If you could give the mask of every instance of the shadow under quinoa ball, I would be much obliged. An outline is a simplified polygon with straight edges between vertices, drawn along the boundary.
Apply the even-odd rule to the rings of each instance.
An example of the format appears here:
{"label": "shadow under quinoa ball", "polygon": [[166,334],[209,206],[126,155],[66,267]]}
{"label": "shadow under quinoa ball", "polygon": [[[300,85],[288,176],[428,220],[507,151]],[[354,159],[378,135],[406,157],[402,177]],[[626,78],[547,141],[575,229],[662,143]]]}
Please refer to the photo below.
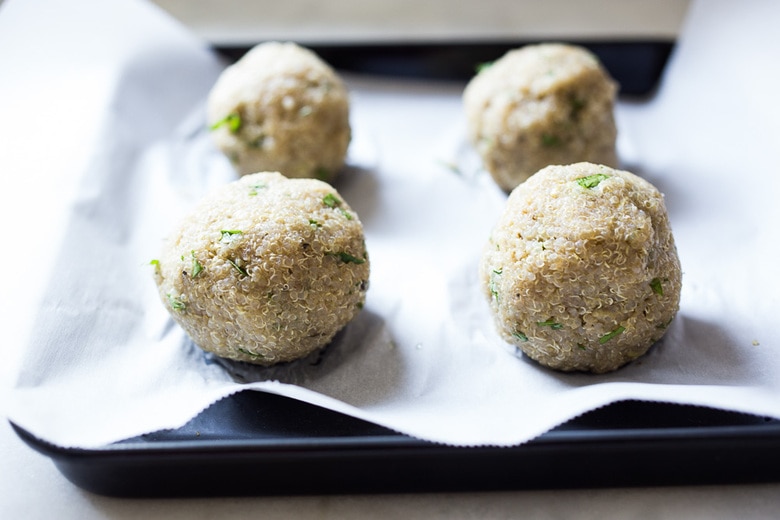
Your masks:
{"label": "shadow under quinoa ball", "polygon": [[680,265],[662,194],[650,183],[631,173],[589,163],[579,163],[566,166],[548,166],[513,190],[484,250],[480,266],[481,286],[491,308],[499,335],[541,364],[557,370],[602,373],[614,370],[646,353],[661,337],[678,311],[681,287]]}
{"label": "shadow under quinoa ball", "polygon": [[584,161],[617,167],[616,142],[617,132],[613,112],[617,86],[593,54],[580,46],[552,43],[526,46],[509,52],[477,74],[468,84],[463,95],[469,139],[479,154],[485,167],[500,187],[508,192],[539,169],[552,164],[568,164]]}
{"label": "shadow under quinoa ball", "polygon": [[262,171],[278,171],[288,177],[301,178],[314,178],[330,182],[344,165],[351,136],[348,92],[343,82],[333,69],[311,51],[293,43],[267,42],[255,47],[221,74],[208,97],[208,121],[216,145],[231,161],[236,170],[242,175]]}
{"label": "shadow under quinoa ball", "polygon": [[173,318],[202,349],[225,358],[265,365],[298,359],[328,344],[337,332],[357,315],[364,303],[369,279],[369,265],[362,225],[357,215],[329,184],[313,179],[288,179],[277,172],[250,174],[217,190],[205,198],[170,236],[156,264],[155,278],[162,301]]}

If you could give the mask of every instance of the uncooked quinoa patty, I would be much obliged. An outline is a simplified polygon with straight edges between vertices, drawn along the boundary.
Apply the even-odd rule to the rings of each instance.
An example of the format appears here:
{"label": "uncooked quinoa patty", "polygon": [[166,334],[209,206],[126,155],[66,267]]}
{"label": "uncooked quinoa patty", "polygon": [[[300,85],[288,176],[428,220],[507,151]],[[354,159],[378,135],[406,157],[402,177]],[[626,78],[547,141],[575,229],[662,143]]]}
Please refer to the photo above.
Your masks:
{"label": "uncooked quinoa patty", "polygon": [[468,84],[463,95],[469,135],[486,168],[500,187],[508,192],[539,169],[552,164],[567,164],[585,161],[617,167],[615,145],[617,132],[614,120],[613,109],[617,86],[593,54],[579,46],[549,43],[523,47],[509,52],[476,75]]}
{"label": "uncooked quinoa patty", "polygon": [[588,371],[598,373],[611,371],[644,354],[663,334],[678,310],[681,286],[680,265],[662,194],[650,183],[631,173],[589,163],[579,163],[567,166],[551,166],[539,171],[513,191],[484,251],[480,267],[480,279],[501,336],[531,358],[546,366],[563,371]]}
{"label": "uncooked quinoa patty", "polygon": [[240,175],[261,171],[278,171],[288,177],[315,178],[330,182],[343,166],[351,135],[349,120],[349,99],[346,87],[335,71],[311,51],[292,43],[268,42],[256,46],[238,61],[224,71],[212,89],[208,101],[208,120],[216,145],[230,160]]}
{"label": "uncooked quinoa patty", "polygon": [[156,263],[155,278],[163,304],[198,346],[221,357],[267,365],[300,358],[328,344],[336,333],[358,314],[364,302],[369,280],[369,265],[362,225],[357,215],[332,186],[314,179],[288,179],[280,174],[267,172],[248,175],[217,190],[205,198],[171,235]]}

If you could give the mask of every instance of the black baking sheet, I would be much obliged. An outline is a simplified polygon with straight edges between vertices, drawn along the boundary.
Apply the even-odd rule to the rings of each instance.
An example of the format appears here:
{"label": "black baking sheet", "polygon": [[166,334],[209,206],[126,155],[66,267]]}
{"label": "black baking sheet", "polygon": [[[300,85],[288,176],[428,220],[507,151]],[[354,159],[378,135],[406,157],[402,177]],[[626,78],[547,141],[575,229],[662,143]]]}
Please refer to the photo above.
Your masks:
{"label": "black baking sheet", "polygon": [[[339,71],[402,78],[466,81],[471,80],[480,64],[492,62],[511,50],[540,41],[496,40],[495,41],[441,42],[412,41],[357,44],[353,42],[345,44],[306,42],[306,46],[316,52],[321,58]],[[674,41],[663,39],[642,39],[633,41],[565,40],[569,43],[579,45],[593,52],[619,85],[621,95],[643,97],[651,95],[655,90],[675,45]],[[226,47],[215,49],[229,61],[233,62],[245,54],[250,48],[245,46]]]}
{"label": "black baking sheet", "polygon": [[181,428],[152,433],[96,449],[65,449],[48,444],[13,424],[15,430],[26,443],[51,459],[63,475],[77,486],[98,494],[123,497],[240,496],[544,489],[771,482],[780,480],[780,420],[692,406],[633,401],[619,402],[581,416],[524,445],[513,447],[451,447],[418,440],[352,417],[281,396],[255,391],[244,391],[217,402]]}
{"label": "black baking sheet", "polygon": [[[780,421],[750,415],[690,406],[630,401],[616,403],[577,418],[524,445],[513,447],[451,447],[418,440],[361,420],[281,396],[255,391],[244,391],[217,402],[181,428],[153,433],[95,449],[68,449],[51,445],[12,423],[21,439],[51,459],[60,471],[77,486],[99,494],[128,497],[213,496],[300,494],[462,491],[738,483],[780,481]],[[463,79],[472,75],[475,63],[495,59],[520,42],[483,44],[340,47],[313,47],[339,69],[382,74]],[[621,95],[651,95],[674,45],[669,42],[588,43],[621,85]],[[219,49],[231,59],[240,56],[247,49]]]}

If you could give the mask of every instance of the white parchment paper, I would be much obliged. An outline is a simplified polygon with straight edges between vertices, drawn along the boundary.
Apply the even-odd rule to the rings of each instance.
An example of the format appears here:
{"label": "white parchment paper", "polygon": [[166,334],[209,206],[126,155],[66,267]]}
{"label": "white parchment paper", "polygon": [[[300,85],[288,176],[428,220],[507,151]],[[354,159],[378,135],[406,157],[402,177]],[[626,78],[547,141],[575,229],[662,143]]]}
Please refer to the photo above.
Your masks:
{"label": "white parchment paper", "polygon": [[[615,401],[633,399],[693,404],[780,417],[780,335],[775,324],[779,285],[776,276],[779,173],[774,158],[780,142],[780,107],[775,103],[780,39],[775,28],[780,6],[769,2],[702,2],[695,5],[658,95],[646,102],[623,100],[617,108],[621,157],[626,168],[649,179],[665,194],[684,272],[681,311],[666,335],[645,357],[613,373],[599,376],[555,373],[515,355],[496,335],[475,275],[479,255],[506,198],[480,167],[465,138],[460,85],[345,76],[352,95],[353,140],[348,169],[334,185],[362,219],[373,270],[366,308],[321,355],[279,367],[261,368],[223,361],[203,353],[173,324],[158,300],[149,267],[170,227],[211,187],[236,178],[228,163],[214,148],[205,129],[204,100],[223,64],[185,30],[148,5],[130,0],[69,2],[67,24],[44,21],[58,14],[46,0],[11,0],[0,12],[0,22],[20,44],[30,43],[29,27],[47,27],[35,34],[36,45],[50,45],[51,53],[35,53],[38,63],[0,62],[3,72],[52,82],[45,91],[56,92],[62,59],[71,59],[75,72],[66,79],[89,90],[98,127],[49,120],[90,153],[74,174],[74,196],[60,216],[62,230],[49,238],[48,257],[39,264],[46,279],[30,330],[24,334],[26,351],[9,409],[10,419],[39,437],[62,446],[94,447],[155,430],[180,426],[217,399],[247,389],[277,393],[331,408],[428,440],[459,445],[510,445],[524,442],[577,415]],[[36,101],[19,89],[20,103]],[[86,56],[73,54],[76,49],[93,49]]]}

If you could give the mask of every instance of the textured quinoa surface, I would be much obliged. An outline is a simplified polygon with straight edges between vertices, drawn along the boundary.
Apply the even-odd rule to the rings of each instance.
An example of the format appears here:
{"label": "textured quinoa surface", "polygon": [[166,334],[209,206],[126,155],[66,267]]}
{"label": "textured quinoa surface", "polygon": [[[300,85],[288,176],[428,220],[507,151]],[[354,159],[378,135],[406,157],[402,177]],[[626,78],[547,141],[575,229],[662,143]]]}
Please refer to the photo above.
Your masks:
{"label": "textured quinoa surface", "polygon": [[288,177],[302,178],[315,178],[330,182],[343,166],[351,135],[349,120],[349,100],[347,88],[334,70],[311,51],[292,43],[268,42],[256,46],[237,62],[225,70],[212,89],[208,101],[208,120],[216,145],[231,161],[240,175],[261,171],[278,171]]}
{"label": "textured quinoa surface", "polygon": [[531,358],[548,367],[564,371],[609,372],[642,355],[662,336],[678,310],[681,286],[680,265],[662,194],[650,183],[631,173],[589,163],[580,163],[567,166],[548,166],[514,189],[484,251],[480,266],[480,281],[501,336]]}
{"label": "textured quinoa surface", "polygon": [[362,225],[357,215],[330,185],[314,179],[289,179],[278,173],[259,173],[244,176],[207,196],[170,236],[156,265],[155,278],[163,304],[198,346],[221,357],[265,365],[298,359],[324,346],[362,309],[369,280],[369,266]]}
{"label": "textured quinoa surface", "polygon": [[474,77],[464,91],[464,103],[470,140],[481,157],[484,165],[501,188],[509,191],[541,168],[551,164],[568,164],[584,161],[613,166],[617,165],[615,146],[617,132],[614,120],[613,109],[617,86],[593,54],[579,46],[550,43],[526,46],[509,52]]}

